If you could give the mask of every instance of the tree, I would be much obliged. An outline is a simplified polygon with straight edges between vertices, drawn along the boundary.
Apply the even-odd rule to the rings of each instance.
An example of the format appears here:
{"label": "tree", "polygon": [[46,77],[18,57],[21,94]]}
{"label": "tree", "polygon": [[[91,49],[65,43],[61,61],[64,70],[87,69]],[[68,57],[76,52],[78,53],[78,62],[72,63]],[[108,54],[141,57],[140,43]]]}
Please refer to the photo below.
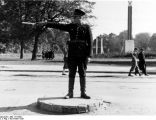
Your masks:
{"label": "tree", "polygon": [[[94,4],[94,2],[89,2],[85,0],[81,0],[79,1],[75,0],[73,1],[69,0],[59,1],[45,1],[43,0],[39,1],[35,0],[37,1],[28,1],[27,3],[29,7],[29,18],[30,18],[32,18],[27,20],[34,22],[45,21],[57,22],[58,23],[60,22],[67,23],[71,22],[72,16],[72,12],[73,12],[75,8],[79,8],[84,10],[88,14],[85,19],[87,18],[91,18],[95,17],[89,14],[90,13],[92,12],[92,7]],[[35,37],[34,50],[33,48],[32,60],[35,60],[36,58],[37,46],[39,38],[38,40],[38,38],[40,34],[40,31],[43,31],[39,29],[36,32]],[[31,17],[30,16],[31,14]]]}
{"label": "tree", "polygon": [[76,7],[84,10],[87,14],[84,19],[84,21],[88,18],[93,18],[94,16],[90,14],[92,11],[93,5],[95,4],[94,2],[90,2],[86,0],[78,0],[80,1],[74,0],[75,1],[67,0],[62,1],[48,0],[49,1],[41,0],[35,0],[31,1],[23,0],[13,0],[15,1],[9,0],[3,0],[4,2],[4,4],[2,8],[0,5],[0,11],[1,9],[0,15],[5,17],[1,17],[0,20],[3,19],[9,23],[10,31],[11,34],[15,41],[15,43],[19,43],[21,46],[21,58],[23,58],[23,50],[26,45],[27,40],[31,39],[34,35],[34,46],[32,56],[32,60],[35,60],[39,41],[39,36],[40,38],[41,33],[45,31],[45,29],[39,28],[32,28],[29,26],[28,28],[26,25],[22,25],[21,22],[24,21],[34,22],[49,21],[59,23],[70,23],[72,18],[72,13]]}
{"label": "tree", "polygon": [[57,45],[63,53],[64,55],[67,49],[67,41],[69,41],[70,37],[69,39],[69,34],[65,32],[59,30],[55,30],[50,28],[48,28],[45,33],[43,37],[47,36],[46,37],[47,41],[46,42],[42,39],[45,44],[50,44],[51,48],[52,47],[55,45]]}
{"label": "tree", "polygon": [[125,45],[125,40],[127,40],[127,34],[128,36],[127,30],[120,32],[120,34],[118,36],[118,41],[117,41],[119,45],[118,47],[120,48],[120,53],[123,54],[124,53]]}
{"label": "tree", "polygon": [[156,51],[156,33],[154,33],[151,37],[149,43],[149,47],[152,51]]}
{"label": "tree", "polygon": [[9,31],[11,39],[14,39],[13,44],[18,44],[16,43],[20,44],[21,47],[19,48],[21,49],[20,52],[20,59],[24,58],[23,57],[24,45],[26,44],[24,44],[28,39],[29,41],[29,38],[33,36],[30,36],[31,30],[33,28],[31,28],[27,26],[22,25],[23,16],[26,16],[25,4],[24,0],[16,0],[12,1],[8,0],[4,0],[4,4],[2,8],[3,10],[3,14],[4,16],[3,21],[6,21],[8,24],[7,28],[8,27],[10,28]]}
{"label": "tree", "polygon": [[140,33],[136,35],[135,38],[135,46],[138,48],[143,48],[145,51],[148,47],[149,41],[150,41],[150,37],[149,33]]}
{"label": "tree", "polygon": [[110,33],[108,36],[109,42],[109,46],[110,52],[119,52],[120,49],[119,46],[117,35],[113,33]]}
{"label": "tree", "polygon": [[[64,0],[66,1],[48,1],[48,2],[47,6],[45,2],[45,5],[43,9],[45,8],[46,12],[45,13],[47,17],[48,18],[44,18],[47,19],[53,22],[60,22],[69,23],[71,21],[72,17],[72,13],[74,10],[74,9],[79,7],[85,11],[87,13],[91,13],[91,10],[94,3],[93,2],[89,2],[84,0],[76,1]],[[60,38],[65,38],[67,37],[68,40],[68,37],[65,35],[67,34],[62,34],[64,33],[59,31],[59,32],[55,30],[55,34],[58,34],[56,35],[55,35],[55,39],[53,39],[58,46],[59,46],[61,50],[62,48],[62,51],[64,51],[64,47],[63,47],[65,44],[66,43],[61,41],[63,40]],[[94,16],[89,15],[84,19],[88,18],[92,18]],[[54,7],[50,7],[49,5],[53,6]],[[34,59],[36,58],[32,58],[32,60]],[[35,40],[37,40],[36,38]],[[87,6],[89,7],[86,7]],[[35,52],[34,53],[35,55]]]}
{"label": "tree", "polygon": [[60,49],[63,53],[64,55],[67,51],[67,41],[69,41],[70,37],[69,39],[69,34],[65,32],[59,31],[55,31],[55,40],[57,45],[58,45]]}

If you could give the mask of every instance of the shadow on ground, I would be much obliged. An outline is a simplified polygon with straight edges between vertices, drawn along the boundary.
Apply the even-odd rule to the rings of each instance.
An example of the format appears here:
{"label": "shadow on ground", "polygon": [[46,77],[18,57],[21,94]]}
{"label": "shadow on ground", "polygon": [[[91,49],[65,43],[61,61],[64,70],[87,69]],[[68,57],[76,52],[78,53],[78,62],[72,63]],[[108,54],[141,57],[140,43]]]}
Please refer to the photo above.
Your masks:
{"label": "shadow on ground", "polygon": [[96,78],[100,77],[113,78],[127,78],[127,76],[123,76],[115,75],[97,75],[95,76],[87,76],[90,77],[95,77]]}
{"label": "shadow on ground", "polygon": [[[0,112],[4,113],[3,112],[10,114],[8,113],[10,112],[17,111],[27,110],[34,113],[38,114],[47,115],[73,115],[78,113],[64,113],[66,112],[60,113],[55,112],[44,110],[42,110],[39,106],[37,102],[35,102],[33,103],[28,105],[22,106],[18,106],[4,107],[0,107]],[[64,99],[64,97],[49,97],[47,98],[38,98],[38,100],[45,100],[60,99]],[[29,112],[28,114],[24,113],[24,115],[29,115]],[[73,97],[78,99],[80,98],[78,97]],[[80,113],[83,114],[88,114],[86,113]],[[14,112],[16,113],[18,112]],[[19,115],[21,115],[20,113]]]}
{"label": "shadow on ground", "polygon": [[62,114],[54,113],[42,110],[37,108],[37,103],[33,103],[25,106],[21,106],[9,107],[0,107],[0,112],[10,112],[18,110],[26,110],[36,113],[41,114],[45,115],[43,114],[48,115],[60,115]]}

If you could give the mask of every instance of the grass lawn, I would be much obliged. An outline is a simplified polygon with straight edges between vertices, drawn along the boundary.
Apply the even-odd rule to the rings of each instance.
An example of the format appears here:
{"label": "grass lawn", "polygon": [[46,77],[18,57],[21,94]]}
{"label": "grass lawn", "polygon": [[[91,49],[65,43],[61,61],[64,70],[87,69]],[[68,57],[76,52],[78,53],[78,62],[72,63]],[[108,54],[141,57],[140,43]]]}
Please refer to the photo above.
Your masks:
{"label": "grass lawn", "polygon": [[32,55],[33,54],[29,53],[24,54],[24,55],[23,59],[20,59],[20,54],[9,53],[7,54],[0,54],[0,65],[7,64],[39,64],[44,65],[48,64],[46,65],[51,64],[55,64],[55,61],[61,61],[59,62],[63,61],[63,54],[55,54],[55,58],[52,60],[44,60],[43,61],[42,56],[37,56],[37,60],[33,60],[33,62],[31,59]]}
{"label": "grass lawn", "polygon": [[[55,58],[51,60],[46,60],[41,58],[43,57],[41,55],[37,56],[37,60],[33,60],[33,62],[31,59],[32,55],[31,53],[27,54],[29,53],[24,54],[24,55],[23,59],[20,59],[20,54],[17,54],[10,53],[6,54],[0,54],[0,65],[9,65],[7,64],[12,65],[10,64],[15,65],[25,64],[32,65],[30,64],[35,65],[47,65],[56,64],[57,61],[57,64],[62,64],[63,62],[63,54],[55,54]],[[98,63],[112,64],[113,61],[116,64],[122,65],[120,64],[126,65],[124,64],[128,65],[130,64],[131,58],[91,58],[91,63],[96,63],[100,64]],[[156,59],[146,59],[146,62],[149,64],[147,65],[152,65],[156,66]]]}

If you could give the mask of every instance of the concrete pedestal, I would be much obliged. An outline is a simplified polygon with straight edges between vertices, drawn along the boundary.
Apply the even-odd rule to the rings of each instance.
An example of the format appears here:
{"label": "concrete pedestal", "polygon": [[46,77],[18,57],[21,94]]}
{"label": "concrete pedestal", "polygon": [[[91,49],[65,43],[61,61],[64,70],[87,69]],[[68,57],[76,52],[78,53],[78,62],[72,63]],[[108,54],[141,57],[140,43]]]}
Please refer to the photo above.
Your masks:
{"label": "concrete pedestal", "polygon": [[39,98],[37,101],[37,107],[40,109],[54,113],[67,114],[77,114],[91,112],[91,111],[93,112],[99,109],[100,108],[104,108],[105,110],[107,106],[108,107],[110,103],[105,101],[102,99],[92,98],[94,99],[88,99],[76,98],[66,99],[59,97],[57,98]]}
{"label": "concrete pedestal", "polygon": [[131,53],[134,49],[134,40],[125,40],[125,53]]}

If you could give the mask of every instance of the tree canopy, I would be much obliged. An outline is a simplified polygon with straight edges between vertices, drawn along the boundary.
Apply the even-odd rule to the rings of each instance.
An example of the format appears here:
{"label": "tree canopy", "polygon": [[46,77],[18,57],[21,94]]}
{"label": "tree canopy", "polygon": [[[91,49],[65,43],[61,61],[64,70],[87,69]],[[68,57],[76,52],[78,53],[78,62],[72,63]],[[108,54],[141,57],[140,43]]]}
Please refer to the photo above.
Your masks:
{"label": "tree canopy", "polygon": [[149,41],[150,41],[150,37],[149,33],[140,33],[136,35],[135,38],[135,46],[139,48],[143,48],[145,51],[148,47]]}
{"label": "tree canopy", "polygon": [[149,41],[149,46],[152,51],[156,51],[156,33],[154,33],[151,37]]}
{"label": "tree canopy", "polygon": [[[22,22],[42,22],[46,21],[67,23],[71,22],[74,9],[78,8],[81,9],[86,12],[86,16],[84,18],[84,22],[86,22],[88,18],[94,18],[96,17],[91,14],[95,2],[90,2],[86,0],[62,0],[64,1],[56,0],[2,0],[2,2],[0,2],[0,27],[5,27],[5,31],[3,31],[9,35],[5,35],[7,36],[10,35],[11,40],[5,41],[10,43],[13,39],[13,43],[18,43],[23,49],[26,48],[27,44],[25,43],[29,43],[32,38],[33,37],[37,34],[41,34],[43,31],[39,28],[33,28],[32,26],[22,25]],[[1,35],[3,33],[0,33],[0,37]],[[37,42],[34,43],[37,44],[39,43]],[[38,35],[35,37],[39,37]],[[38,39],[34,39],[36,40],[38,41]],[[32,40],[32,44],[34,44]]]}

